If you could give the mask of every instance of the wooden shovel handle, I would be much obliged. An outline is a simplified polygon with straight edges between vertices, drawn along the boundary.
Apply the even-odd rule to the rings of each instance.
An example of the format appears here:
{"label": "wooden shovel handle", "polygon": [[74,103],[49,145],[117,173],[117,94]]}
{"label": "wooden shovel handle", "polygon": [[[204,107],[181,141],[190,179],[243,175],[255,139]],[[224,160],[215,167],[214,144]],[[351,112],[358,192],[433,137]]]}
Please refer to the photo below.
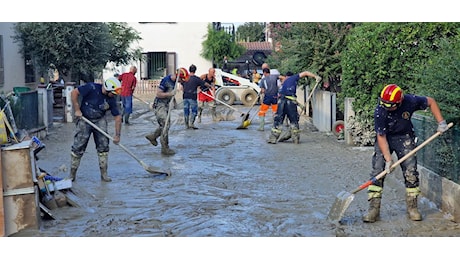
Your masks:
{"label": "wooden shovel handle", "polygon": [[210,95],[205,92],[202,91],[201,93],[208,97],[212,98],[216,101],[222,104],[223,105],[227,106],[227,107],[236,111],[237,112],[242,113],[243,116],[244,114],[244,113],[231,106],[224,102],[218,99],[217,98]]}
{"label": "wooden shovel handle", "polygon": [[[436,133],[419,145],[414,149],[394,163],[390,166],[390,171],[394,170],[394,169],[404,161],[415,154],[418,151],[440,135],[443,134],[440,132],[436,132]],[[387,174],[385,170],[380,173],[366,182],[360,186],[355,190],[352,193],[354,194],[369,186],[377,181]],[[452,122],[448,124],[448,129],[452,127],[454,125]]]}

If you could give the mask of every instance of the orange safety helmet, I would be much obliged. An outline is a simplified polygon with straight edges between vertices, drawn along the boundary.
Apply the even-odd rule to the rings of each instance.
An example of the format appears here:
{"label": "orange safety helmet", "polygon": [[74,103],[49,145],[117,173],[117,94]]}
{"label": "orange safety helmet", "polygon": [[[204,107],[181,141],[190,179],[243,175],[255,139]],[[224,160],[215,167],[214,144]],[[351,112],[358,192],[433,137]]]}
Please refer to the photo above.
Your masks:
{"label": "orange safety helmet", "polygon": [[403,99],[403,92],[401,88],[395,84],[390,84],[386,86],[385,86],[381,92],[380,97],[380,105],[384,106],[386,108],[391,108],[400,105]]}
{"label": "orange safety helmet", "polygon": [[188,81],[190,77],[189,72],[184,68],[183,67],[179,68],[176,72],[176,76],[179,76],[180,79],[186,82],[187,81]]}

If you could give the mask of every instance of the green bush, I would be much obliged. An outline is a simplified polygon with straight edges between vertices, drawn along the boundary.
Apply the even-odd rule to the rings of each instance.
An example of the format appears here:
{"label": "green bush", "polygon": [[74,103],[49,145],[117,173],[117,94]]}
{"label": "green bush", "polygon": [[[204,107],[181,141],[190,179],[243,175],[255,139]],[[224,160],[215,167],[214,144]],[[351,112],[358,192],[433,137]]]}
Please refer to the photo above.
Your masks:
{"label": "green bush", "polygon": [[[423,86],[417,87],[418,83],[427,81],[422,81],[423,75],[427,73],[423,68],[431,62],[435,62],[440,54],[441,47],[447,39],[457,39],[458,31],[460,27],[458,23],[363,23],[355,27],[347,36],[347,45],[341,59],[342,71],[342,91],[338,97],[338,103],[342,103],[345,97],[354,98],[353,107],[355,111],[354,126],[346,126],[351,133],[360,133],[368,136],[373,130],[373,112],[381,89],[386,85],[391,83],[398,84],[407,93],[434,95],[434,93],[424,92],[417,93]],[[457,104],[460,96],[458,94],[448,99]],[[373,143],[356,143],[356,145],[372,145]],[[446,62],[453,57],[445,56]],[[368,140],[354,137],[355,140]],[[455,77],[458,70],[450,76]],[[444,103],[439,96],[440,104]],[[447,64],[441,65],[444,69]],[[361,131],[356,131],[357,127]]]}

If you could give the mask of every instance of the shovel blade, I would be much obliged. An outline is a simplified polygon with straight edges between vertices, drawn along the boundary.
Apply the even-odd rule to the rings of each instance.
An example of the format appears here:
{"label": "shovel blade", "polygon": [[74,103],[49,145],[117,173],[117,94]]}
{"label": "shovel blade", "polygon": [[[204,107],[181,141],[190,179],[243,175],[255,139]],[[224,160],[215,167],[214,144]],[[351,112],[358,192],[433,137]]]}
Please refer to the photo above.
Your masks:
{"label": "shovel blade", "polygon": [[151,166],[146,166],[148,167],[144,167],[146,171],[152,174],[162,175],[171,176],[171,172],[169,171],[165,171],[157,169]]}
{"label": "shovel blade", "polygon": [[247,129],[247,127],[251,124],[250,120],[246,120],[242,122],[243,123],[236,128],[238,129]]}
{"label": "shovel blade", "polygon": [[353,200],[355,195],[349,192],[343,191],[338,194],[336,199],[328,215],[328,220],[333,221],[339,221],[342,219],[343,215]]}

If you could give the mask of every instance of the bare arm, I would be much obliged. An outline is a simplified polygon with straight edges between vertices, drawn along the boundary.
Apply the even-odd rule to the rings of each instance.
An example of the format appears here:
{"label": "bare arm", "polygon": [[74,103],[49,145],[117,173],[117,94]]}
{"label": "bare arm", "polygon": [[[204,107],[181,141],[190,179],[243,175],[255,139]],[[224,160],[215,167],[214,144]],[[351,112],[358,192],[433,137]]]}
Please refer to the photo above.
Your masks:
{"label": "bare arm", "polygon": [[80,109],[80,105],[78,101],[79,94],[78,88],[74,88],[71,93],[71,100],[74,111],[75,117],[81,117],[82,115],[82,113]]}
{"label": "bare arm", "polygon": [[120,142],[121,129],[122,121],[122,116],[120,115],[118,115],[114,117],[115,121],[115,133],[113,141],[116,145],[117,144]]}
{"label": "bare arm", "polygon": [[308,76],[312,78],[316,78],[314,77],[318,76],[308,71],[304,71],[298,74],[300,75],[298,76],[302,77],[300,78]]}
{"label": "bare arm", "polygon": [[308,76],[308,77],[315,78],[318,83],[321,79],[321,77],[309,71],[304,71],[300,73],[299,72],[299,76],[300,78]]}
{"label": "bare arm", "polygon": [[156,89],[156,96],[159,98],[163,98],[172,97],[174,95],[173,92],[163,92],[158,86]]}
{"label": "bare arm", "polygon": [[381,135],[377,134],[377,139],[378,145],[384,157],[386,162],[388,162],[392,160],[391,155],[389,148],[388,142],[386,136],[387,135]]}
{"label": "bare arm", "polygon": [[437,122],[439,123],[444,120],[442,114],[438,105],[435,99],[431,98],[432,97],[427,97],[428,102],[428,106],[430,109]]}

